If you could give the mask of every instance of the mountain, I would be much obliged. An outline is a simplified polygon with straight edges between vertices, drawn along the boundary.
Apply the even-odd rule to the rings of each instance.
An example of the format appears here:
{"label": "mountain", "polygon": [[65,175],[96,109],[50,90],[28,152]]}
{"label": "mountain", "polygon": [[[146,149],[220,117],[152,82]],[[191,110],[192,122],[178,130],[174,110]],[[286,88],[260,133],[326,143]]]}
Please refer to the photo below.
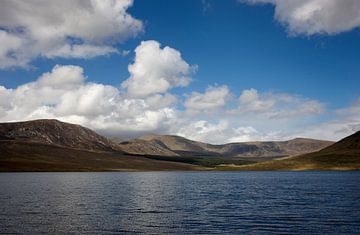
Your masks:
{"label": "mountain", "polygon": [[0,141],[0,172],[30,172],[39,171],[43,172],[56,171],[139,171],[164,171],[169,170],[173,171],[200,170],[204,170],[204,167],[179,162],[163,161],[140,156],[136,156],[120,153],[122,152],[98,152],[66,148],[54,145],[48,145],[34,142],[28,143],[13,141]]}
{"label": "mountain", "polygon": [[171,150],[165,146],[162,145],[162,143],[157,141],[158,140],[148,141],[140,139],[135,139],[133,140],[121,142],[119,143],[119,147],[124,151],[128,153],[140,155],[146,155],[167,156],[178,156],[180,155],[176,153]]}
{"label": "mountain", "polygon": [[55,120],[37,120],[33,121],[10,123],[0,123],[0,171],[121,171],[125,170],[129,171],[170,170],[200,170],[205,168],[199,166],[178,162],[165,161],[144,156],[135,156],[124,153],[118,145],[113,142],[89,129],[76,125],[62,122]]}
{"label": "mountain", "polygon": [[360,131],[334,144],[333,142],[299,138],[287,141],[250,142],[215,145],[189,140],[183,137],[167,135],[150,135],[118,144],[106,138],[87,128],[81,126],[53,120],[36,120],[24,122],[0,123],[0,171],[138,171],[161,170],[296,170],[319,169],[360,169]]}
{"label": "mountain", "polygon": [[352,135],[349,136],[326,148],[321,151],[319,151],[323,154],[340,154],[351,155],[355,154],[360,156],[360,130]]}
{"label": "mountain", "polygon": [[43,119],[39,120],[29,121],[24,122],[2,123],[0,125],[0,140],[9,140],[33,143],[39,143],[78,149],[84,149],[92,151],[111,151],[120,150],[117,145],[108,139],[87,128],[78,125],[66,123],[51,119]]}
{"label": "mountain", "polygon": [[[214,145],[187,139],[179,136],[169,135],[147,135],[134,140],[129,141],[124,145],[134,145],[140,141],[144,147],[147,144],[154,146],[152,153],[156,155],[162,155],[160,151],[156,151],[157,149],[161,149],[161,151],[166,151],[169,156],[174,154],[182,156],[210,156],[239,158],[243,159],[248,158],[259,161],[268,160],[274,158],[296,155],[317,151],[332,144],[334,142],[318,140],[299,138],[287,141],[248,142],[240,143],[232,143],[220,145]],[[145,151],[149,154],[150,154],[150,151]]]}
{"label": "mountain", "polygon": [[214,155],[211,153],[206,151],[198,145],[205,145],[205,144],[187,139],[179,136],[163,135],[147,135],[139,138],[120,143],[120,147],[126,151],[138,154],[146,154],[162,156],[191,156],[204,155],[204,151],[209,155]]}
{"label": "mountain", "polygon": [[138,139],[144,140],[150,142],[156,143],[164,147],[176,152],[181,153],[202,153],[200,152],[210,153],[210,151],[207,151],[207,145],[212,146],[205,143],[195,141],[187,139],[183,137],[172,135],[147,135],[142,137]]}
{"label": "mountain", "polygon": [[345,138],[319,151],[315,152],[292,157],[276,160],[243,166],[236,167],[233,169],[240,170],[360,170],[360,130],[352,135]]}

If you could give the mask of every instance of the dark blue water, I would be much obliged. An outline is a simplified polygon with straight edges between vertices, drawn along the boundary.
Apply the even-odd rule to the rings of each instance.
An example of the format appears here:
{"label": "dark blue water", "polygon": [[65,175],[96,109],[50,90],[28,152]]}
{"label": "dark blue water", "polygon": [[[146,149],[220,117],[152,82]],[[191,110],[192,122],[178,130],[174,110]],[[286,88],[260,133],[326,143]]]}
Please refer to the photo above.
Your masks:
{"label": "dark blue water", "polygon": [[227,173],[205,172],[152,172],[149,173],[0,173],[0,233],[37,233],[55,233],[59,234],[78,233],[94,234],[103,233],[111,234],[116,233],[179,234],[244,233],[264,234],[275,233],[287,233],[360,234],[360,172],[245,172]]}

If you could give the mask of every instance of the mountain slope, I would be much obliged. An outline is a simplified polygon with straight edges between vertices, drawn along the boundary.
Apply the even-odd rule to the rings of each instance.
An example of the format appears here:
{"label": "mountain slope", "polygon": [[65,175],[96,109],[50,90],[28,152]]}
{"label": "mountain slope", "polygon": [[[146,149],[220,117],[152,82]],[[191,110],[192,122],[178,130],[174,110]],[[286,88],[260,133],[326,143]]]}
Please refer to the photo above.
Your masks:
{"label": "mountain slope", "polygon": [[199,170],[204,168],[180,162],[163,161],[160,159],[154,159],[144,156],[135,156],[124,153],[118,145],[91,130],[78,125],[75,125],[54,120],[37,120],[33,121],[12,123],[0,123],[0,171],[121,171],[125,170],[129,171],[148,170]]}
{"label": "mountain slope", "polygon": [[336,143],[317,152],[276,160],[244,166],[235,167],[234,170],[305,170],[360,170],[360,131],[354,134],[343,139]]}
{"label": "mountain slope", "polygon": [[[295,170],[318,169],[360,169],[359,157],[360,153],[360,131],[330,146],[331,142],[308,139],[296,139],[287,141],[235,143],[220,145],[213,145],[186,139],[182,137],[153,135],[117,144],[87,128],[54,120],[36,120],[27,122],[9,123],[0,123],[0,171],[116,171],[127,170],[131,171],[144,170],[203,170],[207,169],[228,170]],[[293,157],[290,157],[296,154],[317,150],[327,147],[317,152]],[[255,165],[253,162],[266,161]]]}
{"label": "mountain slope", "polygon": [[16,171],[21,172],[25,171],[27,172],[40,171],[44,172],[55,171],[149,171],[182,170],[203,170],[203,167],[177,162],[163,161],[140,156],[127,155],[119,152],[98,152],[67,148],[63,147],[32,142],[6,141],[0,141],[0,172],[12,172]]}
{"label": "mountain slope", "polygon": [[180,155],[190,155],[194,156],[199,155],[220,155],[214,151],[208,151],[208,148],[212,147],[211,146],[211,145],[204,143],[191,140],[187,139],[183,137],[172,135],[148,135],[141,137],[138,139],[151,143],[155,143],[159,146],[161,146],[170,150]]}
{"label": "mountain slope", "polygon": [[51,119],[42,119],[40,120],[22,122],[2,123],[0,125],[0,140],[8,140],[26,142],[33,142],[79,149],[84,149],[92,151],[110,151],[119,150],[116,144],[115,144],[108,139],[87,128],[74,124],[66,123]]}
{"label": "mountain slope", "polygon": [[[263,160],[301,154],[317,151],[332,144],[334,142],[300,138],[287,141],[250,142],[238,143],[232,143],[220,145],[216,145],[208,144],[187,139],[179,136],[167,135],[148,135],[132,141],[136,141],[140,140],[155,144],[160,147],[165,148],[179,155],[186,156],[223,156],[235,158],[250,158],[261,161]],[[158,155],[162,155],[159,152]]]}
{"label": "mountain slope", "polygon": [[124,151],[128,153],[142,155],[148,155],[167,156],[178,156],[180,155],[176,153],[156,141],[148,141],[140,139],[134,139],[136,140],[132,140],[119,143],[119,147]]}
{"label": "mountain slope", "polygon": [[341,152],[349,152],[349,154],[353,154],[359,152],[360,150],[360,131],[357,132],[345,138],[326,148],[319,152],[324,153],[333,153],[335,154]]}

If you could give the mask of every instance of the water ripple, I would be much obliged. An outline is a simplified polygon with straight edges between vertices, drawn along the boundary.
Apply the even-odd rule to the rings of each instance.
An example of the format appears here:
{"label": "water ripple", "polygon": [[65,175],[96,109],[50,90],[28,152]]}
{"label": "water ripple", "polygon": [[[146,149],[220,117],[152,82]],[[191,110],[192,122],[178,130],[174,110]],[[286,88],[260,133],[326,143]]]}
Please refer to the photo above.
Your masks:
{"label": "water ripple", "polygon": [[262,234],[360,234],[360,188],[358,184],[360,177],[360,172],[237,172],[231,173],[205,172],[152,172],[150,173],[12,173],[0,174],[0,234],[26,234],[49,233],[64,234],[75,233],[98,234],[235,234],[241,233]]}

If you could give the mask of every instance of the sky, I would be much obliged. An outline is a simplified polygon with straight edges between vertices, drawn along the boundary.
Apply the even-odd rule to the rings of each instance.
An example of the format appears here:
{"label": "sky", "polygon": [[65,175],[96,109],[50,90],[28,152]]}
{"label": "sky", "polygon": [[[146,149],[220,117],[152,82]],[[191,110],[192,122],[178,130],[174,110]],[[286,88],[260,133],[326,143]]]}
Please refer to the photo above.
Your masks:
{"label": "sky", "polygon": [[309,0],[297,1],[275,0],[95,0],[65,0],[60,2],[41,0],[5,0],[0,2],[0,121],[5,122],[52,118],[85,126],[107,136],[132,138],[147,134],[172,134],[215,144],[248,141],[285,140],[298,137],[337,140],[360,130],[360,43],[360,2],[356,0]]}

